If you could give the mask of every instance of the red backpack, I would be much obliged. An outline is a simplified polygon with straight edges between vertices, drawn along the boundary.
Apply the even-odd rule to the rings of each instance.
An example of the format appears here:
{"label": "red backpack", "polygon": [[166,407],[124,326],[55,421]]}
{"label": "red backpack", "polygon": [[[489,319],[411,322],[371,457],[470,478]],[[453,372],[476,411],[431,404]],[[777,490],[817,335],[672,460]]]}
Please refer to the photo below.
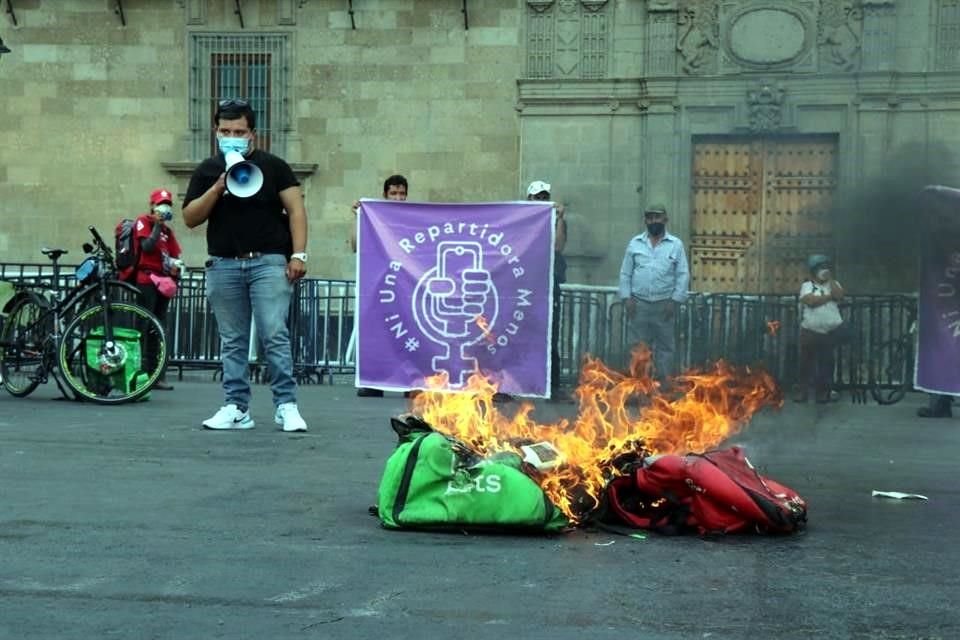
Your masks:
{"label": "red backpack", "polygon": [[607,487],[607,520],[614,519],[632,527],[656,530],[665,533],[697,532],[701,535],[738,532],[791,533],[805,526],[807,509],[806,502],[793,490],[759,474],[750,463],[739,446],[684,456],[668,455],[648,458],[630,473],[612,480]]}

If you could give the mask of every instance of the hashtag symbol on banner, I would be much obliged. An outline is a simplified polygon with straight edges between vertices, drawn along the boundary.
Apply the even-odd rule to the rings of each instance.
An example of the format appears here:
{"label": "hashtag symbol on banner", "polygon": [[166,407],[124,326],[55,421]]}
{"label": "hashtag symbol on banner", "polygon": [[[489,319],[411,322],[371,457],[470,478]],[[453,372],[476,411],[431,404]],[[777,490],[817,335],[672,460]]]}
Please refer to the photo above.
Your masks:
{"label": "hashtag symbol on banner", "polygon": [[404,348],[409,352],[414,352],[418,350],[420,345],[419,341],[415,338],[409,338],[405,343]]}

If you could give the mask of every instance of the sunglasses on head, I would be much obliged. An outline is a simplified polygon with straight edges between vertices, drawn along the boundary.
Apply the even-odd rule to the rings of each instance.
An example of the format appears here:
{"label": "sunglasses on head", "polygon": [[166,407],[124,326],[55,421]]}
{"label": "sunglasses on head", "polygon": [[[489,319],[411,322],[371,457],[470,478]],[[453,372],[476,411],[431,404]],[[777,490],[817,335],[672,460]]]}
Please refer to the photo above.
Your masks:
{"label": "sunglasses on head", "polygon": [[226,108],[235,107],[247,107],[250,105],[246,100],[234,98],[226,99],[218,101],[218,107],[222,109]]}

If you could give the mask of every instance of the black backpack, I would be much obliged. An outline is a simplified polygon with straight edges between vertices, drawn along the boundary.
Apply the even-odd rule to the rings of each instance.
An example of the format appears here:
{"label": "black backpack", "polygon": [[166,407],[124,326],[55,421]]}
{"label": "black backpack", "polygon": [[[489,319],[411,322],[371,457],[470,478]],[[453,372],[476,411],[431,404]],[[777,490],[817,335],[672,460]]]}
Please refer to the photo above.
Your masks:
{"label": "black backpack", "polygon": [[134,234],[136,221],[128,218],[124,218],[115,226],[115,261],[120,279],[125,280],[133,280],[139,258]]}

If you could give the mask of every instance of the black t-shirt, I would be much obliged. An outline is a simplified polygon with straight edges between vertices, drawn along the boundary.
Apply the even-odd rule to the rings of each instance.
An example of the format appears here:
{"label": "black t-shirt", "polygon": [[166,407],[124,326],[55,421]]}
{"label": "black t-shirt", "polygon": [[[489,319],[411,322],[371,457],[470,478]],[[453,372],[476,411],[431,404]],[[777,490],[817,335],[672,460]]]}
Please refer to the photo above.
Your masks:
{"label": "black t-shirt", "polygon": [[[292,240],[289,227],[289,222],[279,195],[281,191],[300,184],[289,165],[283,159],[258,149],[245,158],[257,166],[263,174],[263,184],[258,193],[248,198],[241,198],[225,193],[215,205],[207,221],[206,235],[209,256],[232,257],[248,252],[290,255],[292,251]],[[203,195],[216,181],[226,168],[223,154],[218,154],[203,161],[195,170],[191,178],[183,205],[185,207],[193,200]]]}

